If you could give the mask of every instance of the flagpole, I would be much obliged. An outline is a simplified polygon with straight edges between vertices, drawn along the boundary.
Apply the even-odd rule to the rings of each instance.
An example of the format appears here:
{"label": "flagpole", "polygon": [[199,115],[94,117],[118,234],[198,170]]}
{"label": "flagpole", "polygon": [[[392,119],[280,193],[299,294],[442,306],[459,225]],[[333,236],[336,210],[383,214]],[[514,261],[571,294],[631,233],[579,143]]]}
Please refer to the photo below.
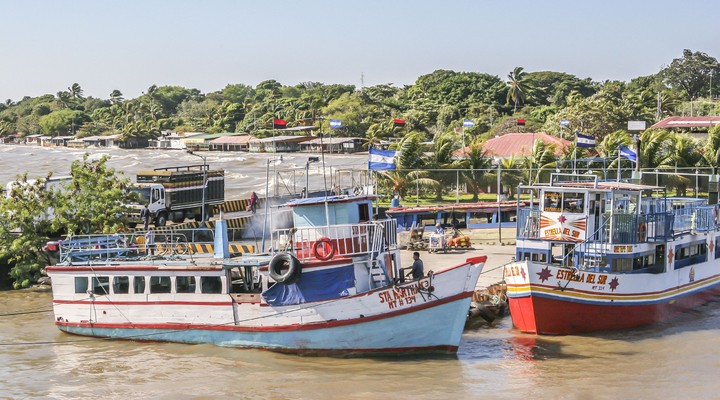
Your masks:
{"label": "flagpole", "polygon": [[621,150],[619,145],[618,148],[618,154],[617,159],[618,165],[617,182],[620,182],[621,170],[620,164],[621,162]]}

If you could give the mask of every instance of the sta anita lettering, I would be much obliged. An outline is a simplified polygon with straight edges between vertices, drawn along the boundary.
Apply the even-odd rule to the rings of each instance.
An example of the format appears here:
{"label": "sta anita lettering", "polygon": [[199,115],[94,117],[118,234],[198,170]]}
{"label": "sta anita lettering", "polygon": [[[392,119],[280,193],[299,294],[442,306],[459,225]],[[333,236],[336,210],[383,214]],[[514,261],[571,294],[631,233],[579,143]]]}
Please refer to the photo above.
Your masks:
{"label": "sta anita lettering", "polygon": [[400,306],[408,305],[418,302],[417,295],[421,286],[426,288],[428,282],[424,281],[419,284],[389,290],[378,293],[381,304],[386,304],[390,310]]}

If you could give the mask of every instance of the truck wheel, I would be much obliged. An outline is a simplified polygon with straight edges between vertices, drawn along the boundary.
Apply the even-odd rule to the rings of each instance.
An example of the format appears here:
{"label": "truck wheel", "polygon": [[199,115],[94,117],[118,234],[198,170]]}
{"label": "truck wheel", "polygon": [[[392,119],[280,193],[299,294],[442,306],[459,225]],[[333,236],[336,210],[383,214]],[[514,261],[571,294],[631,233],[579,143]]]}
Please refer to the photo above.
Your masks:
{"label": "truck wheel", "polygon": [[159,227],[165,226],[167,221],[167,218],[165,214],[161,214],[157,217],[155,225]]}

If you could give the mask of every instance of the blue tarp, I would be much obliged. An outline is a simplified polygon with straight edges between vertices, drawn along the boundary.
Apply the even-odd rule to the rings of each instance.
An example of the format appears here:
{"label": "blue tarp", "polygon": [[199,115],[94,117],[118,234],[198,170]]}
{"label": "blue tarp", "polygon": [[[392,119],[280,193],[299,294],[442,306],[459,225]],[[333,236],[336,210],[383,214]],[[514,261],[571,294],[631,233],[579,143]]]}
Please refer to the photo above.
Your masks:
{"label": "blue tarp", "polygon": [[287,285],[276,283],[261,294],[264,300],[269,304],[273,306],[279,306],[301,304],[306,302],[319,301],[347,296],[349,294],[347,289],[354,286],[354,269],[352,264],[346,266],[324,270],[314,271],[303,271],[301,277],[296,283]]}

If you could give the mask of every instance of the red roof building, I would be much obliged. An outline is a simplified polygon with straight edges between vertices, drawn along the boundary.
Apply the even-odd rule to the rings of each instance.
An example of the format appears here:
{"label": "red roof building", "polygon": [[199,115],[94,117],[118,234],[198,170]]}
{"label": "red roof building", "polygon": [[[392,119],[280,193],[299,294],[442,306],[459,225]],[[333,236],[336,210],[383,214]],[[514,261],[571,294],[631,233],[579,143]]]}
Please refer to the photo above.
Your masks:
{"label": "red roof building", "polygon": [[[546,133],[538,132],[540,133],[510,133],[490,139],[483,144],[483,149],[487,156],[504,158],[513,157],[525,157],[529,156],[532,150],[532,145],[536,140],[540,140],[546,144],[551,144],[555,145],[555,155],[558,156],[562,155],[563,151],[573,143],[570,141],[550,135]],[[469,151],[469,147],[457,150],[453,154],[453,158],[462,159]]]}

